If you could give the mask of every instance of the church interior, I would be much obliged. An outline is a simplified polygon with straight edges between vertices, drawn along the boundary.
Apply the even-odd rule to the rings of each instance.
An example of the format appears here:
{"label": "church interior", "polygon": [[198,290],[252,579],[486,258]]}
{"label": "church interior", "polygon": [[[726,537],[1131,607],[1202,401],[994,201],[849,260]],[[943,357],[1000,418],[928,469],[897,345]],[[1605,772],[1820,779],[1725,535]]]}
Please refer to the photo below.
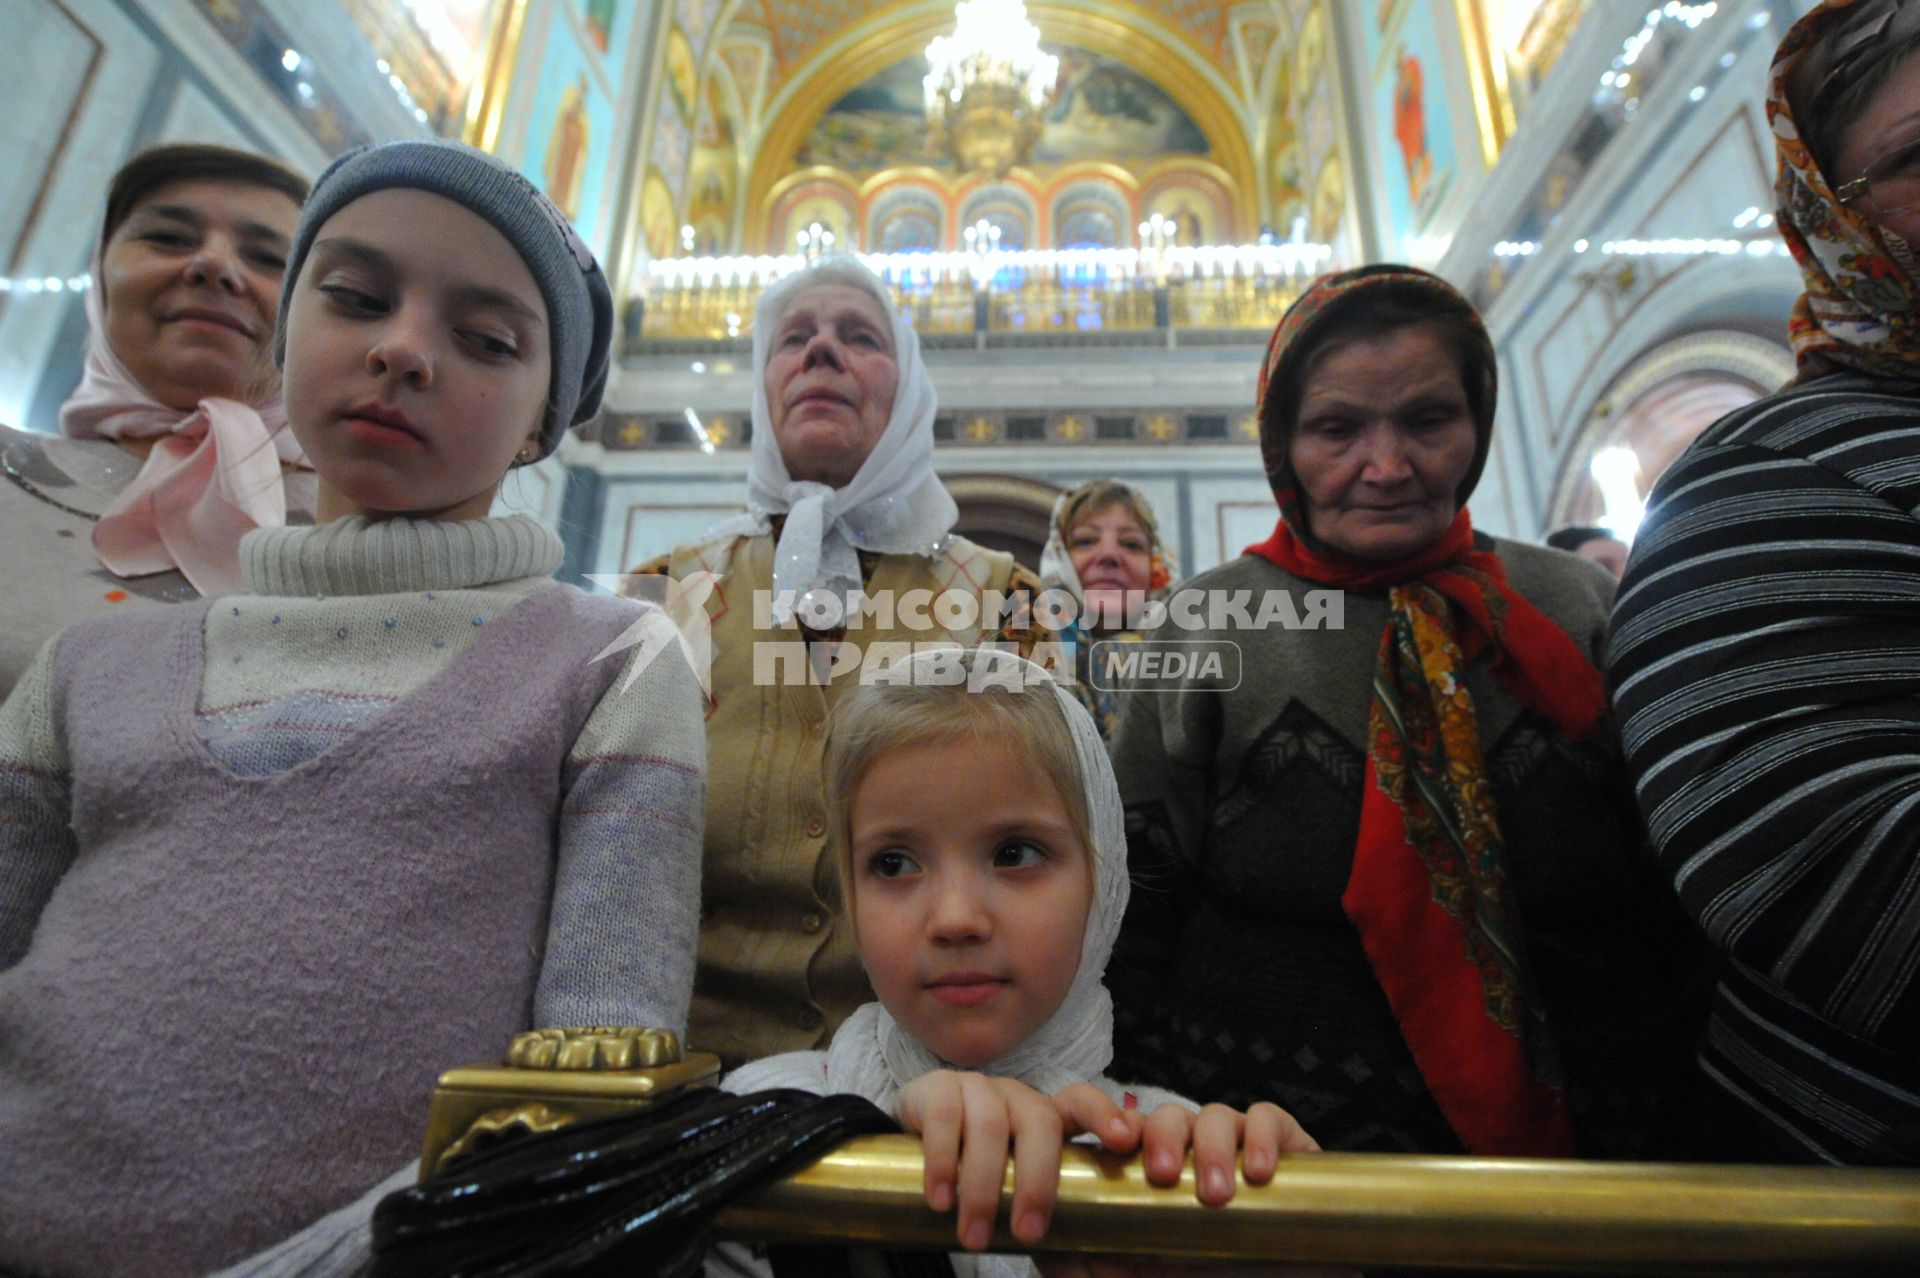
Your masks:
{"label": "church interior", "polygon": [[1055,495],[1094,476],[1120,476],[1150,498],[1187,572],[1221,563],[1272,528],[1273,505],[1256,448],[1255,383],[1268,331],[1307,279],[1328,268],[1394,260],[1433,269],[1466,291],[1489,322],[1503,382],[1492,456],[1471,504],[1478,528],[1531,541],[1562,525],[1602,523],[1629,539],[1650,483],[1696,432],[1791,376],[1785,321],[1799,278],[1773,227],[1773,159],[1762,95],[1770,52],[1805,0],[1616,3],[1566,0],[977,0],[960,15],[951,0],[14,0],[5,17],[8,185],[0,194],[0,421],[46,431],[79,376],[99,192],[127,155],[167,140],[211,140],[271,154],[310,174],[354,143],[393,137],[454,136],[501,155],[550,195],[605,265],[617,306],[616,364],[602,414],[549,459],[510,478],[500,500],[561,531],[571,576],[620,572],[742,509],[749,452],[750,321],[760,289],[813,256],[851,248],[880,270],[914,319],[939,396],[937,467],[962,509],[958,531],[1034,563]]}
{"label": "church interior", "polygon": [[[1410,1266],[1394,1272],[1920,1273],[1920,427],[1920,0],[0,0],[0,747],[0,1272],[122,1274],[475,1273],[482,1244],[528,1252],[524,1272],[579,1272],[657,1217],[672,1273],[699,1273],[710,1221],[655,1208],[732,1158],[716,1239],[857,1247],[838,1273],[1009,1273],[910,1267],[876,1247]],[[853,1134],[861,1161],[774,1164],[725,1125],[772,1094],[806,1107],[808,1159]],[[1063,1204],[994,1234],[1004,1134]],[[964,1141],[922,1086],[970,1090],[975,1231],[943,1170]],[[1607,575],[1560,552],[1598,529],[1617,556]],[[685,1132],[610,1126],[652,1105]],[[652,1167],[641,1197],[606,1151]]]}

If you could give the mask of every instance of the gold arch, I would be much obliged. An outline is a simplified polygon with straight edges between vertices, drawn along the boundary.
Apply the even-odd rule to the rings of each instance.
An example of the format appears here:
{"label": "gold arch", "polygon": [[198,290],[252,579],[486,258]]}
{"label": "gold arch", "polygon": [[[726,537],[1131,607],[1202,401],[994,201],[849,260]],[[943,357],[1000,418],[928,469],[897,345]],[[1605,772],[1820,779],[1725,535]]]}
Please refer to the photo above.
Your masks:
{"label": "gold arch", "polygon": [[[1224,93],[1181,51],[1186,43],[1149,13],[1129,5],[1110,6],[1125,18],[1042,2],[1029,4],[1028,15],[1046,38],[1108,56],[1136,70],[1160,87],[1196,122],[1227,178],[1239,226],[1258,225],[1256,167],[1239,117]],[[748,243],[765,243],[769,228],[771,197],[807,135],[832,104],[867,79],[918,51],[952,24],[952,9],[943,6],[918,12],[882,11],[857,24],[849,44],[820,51],[789,83],[769,109],[774,116],[759,144],[747,189]]]}

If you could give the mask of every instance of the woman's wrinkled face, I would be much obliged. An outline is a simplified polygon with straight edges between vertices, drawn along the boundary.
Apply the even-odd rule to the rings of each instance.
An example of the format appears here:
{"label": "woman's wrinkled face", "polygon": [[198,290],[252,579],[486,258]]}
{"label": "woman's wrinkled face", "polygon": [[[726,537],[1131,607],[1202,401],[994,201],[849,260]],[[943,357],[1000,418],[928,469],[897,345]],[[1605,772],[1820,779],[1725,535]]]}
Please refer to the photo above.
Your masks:
{"label": "woman's wrinkled face", "polygon": [[1920,52],[1908,56],[1867,103],[1857,118],[1842,132],[1829,181],[1835,191],[1863,175],[1871,179],[1868,192],[1847,201],[1870,221],[1912,243],[1920,244]]}
{"label": "woman's wrinkled face", "polygon": [[299,207],[281,191],[241,181],[195,180],[163,184],[139,200],[103,248],[100,279],[108,345],[140,386],[161,403],[186,412],[204,398],[256,399],[273,380],[270,353],[282,277]]}
{"label": "woman's wrinkled face", "polygon": [[1430,328],[1410,327],[1340,346],[1326,353],[1308,377],[1290,444],[1290,459],[1311,533],[1329,548],[1364,559],[1390,561],[1419,552],[1445,533],[1458,511],[1457,493],[1476,455],[1476,433],[1456,356]]}
{"label": "woman's wrinkled face", "polygon": [[1115,502],[1091,514],[1084,514],[1067,533],[1067,551],[1081,585],[1083,603],[1097,628],[1112,628],[1124,626],[1128,594],[1142,600],[1151,578],[1152,543],[1150,535],[1125,504]]}
{"label": "woman's wrinkled face", "polygon": [[850,285],[824,284],[799,292],[787,306],[770,341],[765,384],[773,432],[790,477],[842,487],[851,481],[880,439],[891,416],[899,378],[891,318],[873,294]]}

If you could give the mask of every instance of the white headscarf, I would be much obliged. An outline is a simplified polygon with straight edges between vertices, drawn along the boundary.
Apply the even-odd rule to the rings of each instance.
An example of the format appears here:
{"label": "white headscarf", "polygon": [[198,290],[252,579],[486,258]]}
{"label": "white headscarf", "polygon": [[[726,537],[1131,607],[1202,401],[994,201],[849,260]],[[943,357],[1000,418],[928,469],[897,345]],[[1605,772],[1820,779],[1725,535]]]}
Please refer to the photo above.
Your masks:
{"label": "white headscarf", "polygon": [[82,381],[60,409],[60,433],[73,439],[158,440],[138,474],[101,515],[92,539],[101,562],[118,576],[129,577],[177,569],[205,596],[244,590],[238,551],[239,539],[256,528],[284,526],[288,514],[282,464],[312,468],[287,423],[279,394],[257,406],[219,397],[207,397],[188,413],[161,403],[133,377],[111,347],[107,337],[101,252],[96,248],[93,260],[94,287],[84,296],[89,336]]}
{"label": "white headscarf", "polygon": [[[843,596],[862,584],[856,550],[930,555],[938,552],[959,515],[955,503],[932,470],[933,424],[938,402],[923,362],[918,337],[891,300],[883,282],[852,255],[827,255],[764,292],[757,307],[753,335],[754,395],[751,412],[752,452],[747,514],[717,524],[713,535],[762,535],[771,529],[773,516],[786,516],[774,556],[774,619],[785,624],[793,615],[792,601],[818,587]],[[765,378],[779,321],[793,299],[806,289],[826,285],[858,286],[873,296],[890,317],[898,375],[892,411],[883,433],[851,481],[841,488],[790,478],[773,428]]]}
{"label": "white headscarf", "polygon": [[[1104,744],[1089,712],[1039,666],[1009,652],[986,648],[971,650],[976,666],[1000,674],[1000,662],[1008,662],[1025,690],[1016,695],[1054,695],[1072,732],[1093,844],[1093,891],[1077,971],[1063,1003],[1039,1030],[1008,1055],[977,1072],[1017,1079],[1049,1096],[1071,1084],[1100,1078],[1112,1059],[1112,1004],[1102,980],[1129,898],[1125,833],[1119,792]],[[930,1071],[951,1067],[902,1028],[878,1001],[861,1006],[836,1032],[826,1060],[827,1091],[861,1094],[891,1114],[900,1088]],[[937,661],[940,653],[916,653],[906,664]]]}

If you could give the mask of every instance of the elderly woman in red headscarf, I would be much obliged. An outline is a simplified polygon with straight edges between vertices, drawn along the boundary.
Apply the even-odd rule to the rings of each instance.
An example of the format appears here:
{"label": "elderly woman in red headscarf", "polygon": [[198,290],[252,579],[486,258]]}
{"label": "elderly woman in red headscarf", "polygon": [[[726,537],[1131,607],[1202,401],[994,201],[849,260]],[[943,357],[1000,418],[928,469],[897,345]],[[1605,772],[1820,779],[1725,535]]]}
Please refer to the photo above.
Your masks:
{"label": "elderly woman in red headscarf", "polygon": [[1445,281],[1405,266],[1372,266],[1322,277],[1282,318],[1270,344],[1260,399],[1262,457],[1281,512],[1272,538],[1183,587],[1208,599],[1250,598],[1251,628],[1226,609],[1201,609],[1209,627],[1179,638],[1237,644],[1240,668],[1187,676],[1173,695],[1136,696],[1113,744],[1138,885],[1108,977],[1117,1003],[1117,1060],[1134,1076],[1235,1105],[1266,1098],[1294,1111],[1328,1148],[1527,1155],[1642,1156],[1654,1148],[1683,1063],[1666,959],[1680,930],[1646,857],[1595,665],[1605,633],[1612,583],[1601,569],[1558,553],[1475,533],[1464,505],[1487,460],[1497,389],[1493,350],[1477,312]]}
{"label": "elderly woman in red headscarf", "polygon": [[1794,384],[1714,424],[1658,481],[1619,595],[1608,670],[1629,764],[1655,848],[1687,908],[1725,959],[1701,1051],[1705,1153],[1756,1161],[1920,1162],[1920,259],[1920,2],[1828,0],[1791,29],[1776,54],[1767,108],[1778,146],[1778,225],[1806,280],[1788,326],[1799,368]]}

